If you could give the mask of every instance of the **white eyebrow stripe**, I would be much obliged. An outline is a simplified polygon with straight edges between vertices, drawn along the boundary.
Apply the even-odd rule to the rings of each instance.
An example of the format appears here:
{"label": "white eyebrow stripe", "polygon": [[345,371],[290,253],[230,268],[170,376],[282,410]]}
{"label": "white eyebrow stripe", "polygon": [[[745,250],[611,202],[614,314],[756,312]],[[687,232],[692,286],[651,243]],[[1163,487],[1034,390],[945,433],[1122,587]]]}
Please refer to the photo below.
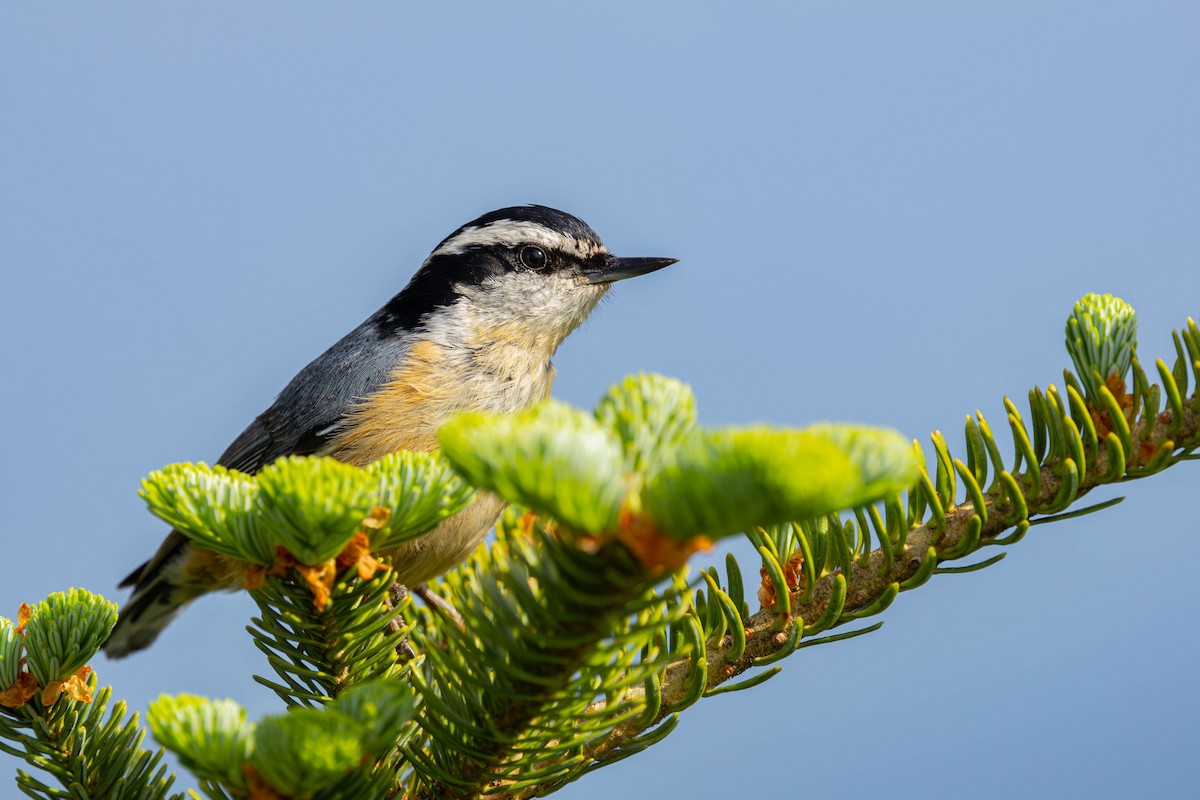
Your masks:
{"label": "white eyebrow stripe", "polygon": [[466,228],[438,247],[429,257],[460,254],[473,246],[514,246],[527,243],[540,245],[548,249],[575,255],[581,258],[587,258],[599,252],[605,252],[603,246],[589,241],[584,241],[562,234],[538,223],[525,221],[499,220],[483,226],[475,226]]}

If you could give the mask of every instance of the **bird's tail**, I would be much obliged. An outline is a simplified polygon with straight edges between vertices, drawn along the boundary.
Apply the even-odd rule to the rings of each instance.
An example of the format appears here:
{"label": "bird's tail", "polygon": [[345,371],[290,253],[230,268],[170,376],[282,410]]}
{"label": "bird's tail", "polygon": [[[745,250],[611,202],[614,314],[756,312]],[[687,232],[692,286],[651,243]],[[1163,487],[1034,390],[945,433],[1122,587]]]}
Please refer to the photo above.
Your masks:
{"label": "bird's tail", "polygon": [[120,610],[118,621],[103,648],[108,657],[120,658],[149,646],[190,600],[211,589],[197,586],[189,566],[199,554],[179,532],[173,530],[151,559],[136,569],[121,582],[120,587],[134,586],[133,594]]}
{"label": "bird's tail", "polygon": [[129,600],[121,607],[117,623],[103,647],[104,652],[111,658],[120,658],[149,646],[184,607],[189,599],[181,599],[179,588],[170,581],[163,570],[146,582],[139,585]]}

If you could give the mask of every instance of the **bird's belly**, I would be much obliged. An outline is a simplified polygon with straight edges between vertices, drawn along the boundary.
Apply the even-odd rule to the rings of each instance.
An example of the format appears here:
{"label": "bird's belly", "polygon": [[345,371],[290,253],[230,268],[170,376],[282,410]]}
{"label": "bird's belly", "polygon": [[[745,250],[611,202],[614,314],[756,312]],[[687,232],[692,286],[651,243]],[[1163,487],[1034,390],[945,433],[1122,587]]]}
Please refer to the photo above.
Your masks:
{"label": "bird's belly", "polygon": [[484,538],[504,508],[504,500],[489,492],[480,491],[473,502],[464,510],[440,523],[433,531],[418,539],[383,553],[396,571],[396,579],[407,586],[415,586],[440,575],[455,567],[469,556]]}

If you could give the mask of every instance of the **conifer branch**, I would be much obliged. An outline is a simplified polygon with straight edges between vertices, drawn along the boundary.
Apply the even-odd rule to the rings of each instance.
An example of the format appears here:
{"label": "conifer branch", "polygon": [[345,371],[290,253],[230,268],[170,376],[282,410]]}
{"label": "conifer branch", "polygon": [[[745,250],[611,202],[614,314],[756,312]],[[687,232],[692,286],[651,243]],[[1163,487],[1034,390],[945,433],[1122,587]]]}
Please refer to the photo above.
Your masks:
{"label": "conifer branch", "polygon": [[[1015,544],[1033,523],[1059,520],[1065,483],[1072,492],[1071,502],[1099,486],[1142,478],[1192,457],[1190,453],[1200,447],[1200,387],[1186,403],[1180,396],[1179,383],[1186,387],[1188,367],[1200,377],[1200,360],[1190,357],[1200,349],[1195,323],[1189,319],[1182,348],[1178,332],[1174,338],[1180,356],[1170,372],[1160,360],[1158,371],[1169,400],[1167,409],[1157,414],[1157,386],[1151,386],[1133,355],[1135,394],[1116,400],[1123,387],[1096,386],[1092,395],[1112,397],[1112,414],[1142,414],[1123,436],[1108,431],[1108,436],[1134,443],[1128,454],[1114,442],[1103,448],[1095,438],[1088,467],[1072,487],[1064,456],[1044,458],[1033,475],[1006,485],[1019,487],[1021,499],[1015,506],[1000,480],[983,496],[953,504],[953,498],[937,497],[946,509],[945,514],[914,525],[907,531],[901,552],[883,546],[871,551],[868,558],[822,576],[811,587],[799,586],[789,592],[790,611],[781,613],[768,606],[744,620],[744,642],[736,642],[741,654],[729,657],[736,638],[728,634],[706,648],[705,692],[711,692],[749,669],[791,652],[800,641],[796,628],[828,614],[836,593],[841,609],[829,628],[850,622],[894,591],[893,587],[912,588],[930,578],[932,566],[973,553],[985,546]],[[587,756],[599,763],[620,751],[622,745],[674,715],[687,700],[696,671],[689,658],[673,661],[663,673],[661,708],[649,724],[627,723],[587,750]],[[505,797],[520,798],[535,797],[547,787],[534,787]],[[1083,407],[1105,427],[1116,426],[1093,407]],[[1002,540],[1002,534],[1015,528],[1017,533]],[[1067,385],[1074,387],[1073,376],[1067,372]],[[1087,513],[1112,504],[1108,503],[1080,512]],[[977,514],[978,499],[982,499],[983,514]],[[1032,519],[1044,511],[1055,516]],[[1000,556],[980,564],[986,566],[999,560]],[[972,428],[968,417],[968,448]],[[1042,398],[1037,389],[1030,398]]]}
{"label": "conifer branch", "polygon": [[[976,509],[970,500],[951,508],[945,517],[945,529],[942,534],[931,523],[923,523],[908,531],[905,551],[894,558],[888,569],[884,570],[885,559],[881,549],[874,550],[865,569],[854,566],[847,581],[846,599],[841,617],[868,606],[879,598],[891,584],[909,581],[920,572],[923,561],[922,555],[931,548],[940,553],[951,550],[962,542]],[[708,649],[707,659],[709,667],[707,688],[711,689],[737,676],[754,665],[755,660],[777,653],[787,641],[787,630],[778,630],[780,615],[763,608],[747,620],[745,653],[732,663],[725,660],[729,641]],[[1200,447],[1199,416],[1193,408],[1187,408],[1178,434],[1169,438],[1167,432],[1174,421],[1167,411],[1154,423],[1147,441],[1161,446],[1163,442],[1174,440],[1176,453]],[[818,618],[827,610],[837,575],[832,573],[824,576],[816,584],[810,600],[802,602],[803,589],[792,592],[793,615],[805,620]],[[1025,498],[1032,515],[1052,502],[1062,486],[1062,479],[1057,473],[1058,461],[1052,461],[1041,467],[1041,491],[1034,496],[1031,491]],[[989,519],[980,532],[980,547],[995,543],[1002,534],[1020,524],[1006,521],[995,496],[989,495],[985,501]],[[664,708],[659,720],[669,714],[672,701],[684,695],[686,664],[676,663],[669,666],[663,688]],[[1109,465],[1109,455],[1104,450],[1078,491],[1080,497],[1108,481],[1101,480]],[[1135,455],[1129,469],[1143,466],[1149,459]],[[1139,435],[1145,431],[1145,424],[1140,424],[1133,432]]]}
{"label": "conifer branch", "polygon": [[[176,465],[148,478],[142,492],[153,512],[242,571],[263,615],[248,629],[282,683],[259,678],[294,709],[251,724],[238,704],[183,695],[159,698],[147,712],[150,730],[194,773],[207,797],[385,800],[403,790],[410,800],[535,797],[655,744],[675,729],[681,712],[702,698],[756,686],[779,672],[776,662],[802,648],[870,633],[883,623],[834,634],[834,629],[881,613],[902,593],[940,573],[984,569],[1004,554],[956,568],[938,565],[1019,541],[1033,525],[1091,513],[1118,501],[1067,511],[1097,486],[1143,478],[1194,457],[1200,445],[1200,330],[1193,321],[1174,337],[1175,363],[1156,362],[1156,384],[1137,361],[1134,311],[1115,297],[1088,295],[1067,322],[1067,346],[1077,372],[1064,372],[1064,387],[1029,392],[1029,420],[1005,397],[1014,455],[1007,464],[982,413],[965,420],[965,460],[955,459],[942,433],[932,434],[933,459],[891,432],[859,427],[705,429],[697,424],[691,390],[662,376],[633,376],[610,391],[593,414],[551,403],[512,416],[461,415],[441,430],[441,454],[402,453],[363,470],[320,458],[284,458],[253,477],[198,465]],[[115,608],[98,596],[72,589],[0,622],[0,748],[49,773],[67,789],[54,789],[19,771],[19,788],[34,797],[162,799],[171,786],[157,755],[140,749],[142,730],[119,703],[104,722],[107,697],[86,665],[115,623]],[[461,620],[387,597],[393,574],[378,554],[417,537],[468,504],[477,486],[536,513],[507,512],[495,541],[432,586],[461,613]],[[733,555],[689,585],[680,567],[709,540],[744,532],[761,557],[760,610],[751,615],[741,568]]]}

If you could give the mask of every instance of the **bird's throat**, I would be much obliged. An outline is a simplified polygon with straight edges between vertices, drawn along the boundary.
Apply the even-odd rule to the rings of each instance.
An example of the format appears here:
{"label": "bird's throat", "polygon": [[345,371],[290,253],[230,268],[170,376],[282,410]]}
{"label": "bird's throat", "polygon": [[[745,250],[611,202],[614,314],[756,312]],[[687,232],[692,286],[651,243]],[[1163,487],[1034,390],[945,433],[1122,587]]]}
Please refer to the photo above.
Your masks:
{"label": "bird's throat", "polygon": [[367,465],[397,450],[429,450],[437,447],[437,430],[453,413],[466,410],[502,413],[516,411],[548,397],[555,373],[547,354],[501,340],[456,347],[426,339],[412,344],[402,363],[379,390],[358,402],[345,418],[341,433],[336,435],[325,452],[339,460],[356,465]]}

